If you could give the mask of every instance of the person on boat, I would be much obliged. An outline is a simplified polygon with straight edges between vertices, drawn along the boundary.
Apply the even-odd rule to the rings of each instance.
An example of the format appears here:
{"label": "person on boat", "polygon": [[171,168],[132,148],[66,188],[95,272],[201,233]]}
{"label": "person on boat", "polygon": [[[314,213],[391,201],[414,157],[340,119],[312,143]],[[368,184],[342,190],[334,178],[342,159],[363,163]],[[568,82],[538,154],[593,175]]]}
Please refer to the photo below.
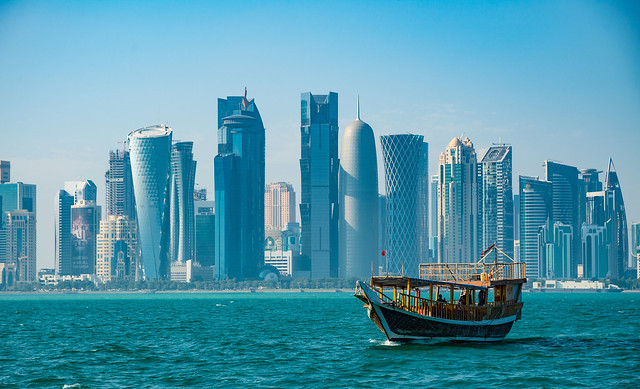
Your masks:
{"label": "person on boat", "polygon": [[437,301],[439,302],[443,302],[446,303],[446,301],[443,297],[441,293],[440,295],[439,293]]}
{"label": "person on boat", "polygon": [[480,290],[479,294],[478,295],[478,305],[481,306],[485,305],[486,301],[486,293],[484,290]]}
{"label": "person on boat", "polygon": [[465,290],[465,292],[461,294],[458,303],[460,305],[466,305],[467,297],[467,293]]}

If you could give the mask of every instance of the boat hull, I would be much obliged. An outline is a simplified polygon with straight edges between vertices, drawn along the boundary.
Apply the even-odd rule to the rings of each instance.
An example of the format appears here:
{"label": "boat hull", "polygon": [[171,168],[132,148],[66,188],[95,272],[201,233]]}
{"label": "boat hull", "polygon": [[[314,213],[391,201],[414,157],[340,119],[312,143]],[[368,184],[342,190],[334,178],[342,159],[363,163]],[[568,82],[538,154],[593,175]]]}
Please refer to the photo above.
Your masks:
{"label": "boat hull", "polygon": [[440,340],[486,342],[500,341],[508,334],[513,324],[517,320],[517,315],[482,321],[461,321],[444,319],[418,314],[394,307],[381,301],[378,294],[372,290],[365,284],[359,284],[366,296],[368,315],[389,340],[400,342],[422,342],[432,340]]}

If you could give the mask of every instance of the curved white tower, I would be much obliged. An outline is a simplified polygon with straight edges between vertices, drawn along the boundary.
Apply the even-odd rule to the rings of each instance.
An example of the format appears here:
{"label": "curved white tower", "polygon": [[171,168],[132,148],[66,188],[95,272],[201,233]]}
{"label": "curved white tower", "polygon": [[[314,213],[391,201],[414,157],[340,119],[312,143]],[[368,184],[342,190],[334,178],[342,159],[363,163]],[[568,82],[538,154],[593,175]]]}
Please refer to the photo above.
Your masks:
{"label": "curved white tower", "polygon": [[378,195],[377,164],[375,140],[372,128],[366,123],[360,120],[359,107],[358,103],[356,120],[349,124],[343,132],[340,154],[339,189],[340,222],[339,227],[339,277],[344,278],[356,277],[360,279],[365,279],[371,276],[372,268],[377,268],[378,230]]}

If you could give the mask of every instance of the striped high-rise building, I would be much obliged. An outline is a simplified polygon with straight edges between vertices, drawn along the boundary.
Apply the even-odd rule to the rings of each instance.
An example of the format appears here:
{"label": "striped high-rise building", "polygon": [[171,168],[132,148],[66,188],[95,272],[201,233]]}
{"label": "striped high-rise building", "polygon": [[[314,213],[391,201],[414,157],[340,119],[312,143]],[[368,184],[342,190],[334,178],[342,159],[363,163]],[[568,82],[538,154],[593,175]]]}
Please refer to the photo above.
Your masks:
{"label": "striped high-rise building", "polygon": [[519,261],[526,263],[526,273],[529,278],[540,278],[546,276],[546,264],[541,261],[539,250],[541,246],[541,242],[539,241],[540,229],[548,225],[551,213],[552,195],[552,183],[547,181],[541,180],[537,177],[533,177],[519,176],[520,225],[519,229],[520,237],[519,235],[520,252]]}

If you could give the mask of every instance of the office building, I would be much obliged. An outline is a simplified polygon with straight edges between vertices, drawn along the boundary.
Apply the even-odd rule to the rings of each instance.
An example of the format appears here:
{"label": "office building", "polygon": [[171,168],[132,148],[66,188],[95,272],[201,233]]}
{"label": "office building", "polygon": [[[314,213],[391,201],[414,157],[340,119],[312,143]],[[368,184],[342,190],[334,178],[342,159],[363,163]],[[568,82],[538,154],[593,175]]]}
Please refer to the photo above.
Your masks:
{"label": "office building", "polygon": [[265,129],[255,101],[246,99],[246,88],[244,96],[230,96],[225,99],[218,99],[218,155],[214,158],[215,204],[216,208],[215,227],[215,279],[244,279],[257,278],[264,262],[264,199],[265,177]]}
{"label": "office building", "polygon": [[437,206],[438,200],[438,189],[439,175],[432,175],[430,183],[430,208],[429,212],[430,218],[430,257],[432,262],[436,262],[438,257],[437,256],[438,234],[438,210]]}
{"label": "office building", "polygon": [[338,278],[338,220],[339,216],[338,203],[338,172],[339,168],[338,149],[338,93],[331,92],[327,95],[314,95],[308,92],[301,95],[301,157],[300,161],[301,177],[301,201],[300,208],[302,235],[302,259],[301,264],[309,273],[312,278]]}
{"label": "office building", "polygon": [[481,172],[478,166],[476,155],[472,142],[467,138],[463,140],[455,137],[448,145],[445,151],[440,155],[439,168],[438,201],[438,262],[446,263],[474,262],[480,259],[480,255],[483,251],[482,242],[482,205],[481,200],[482,182],[480,178]]}
{"label": "office building", "polygon": [[418,204],[421,198],[420,194],[422,167],[423,136],[419,135],[402,134],[380,136],[385,174],[386,204],[386,254],[385,263],[388,267],[384,270],[391,274],[418,277],[419,253],[419,230],[422,207]]}
{"label": "office building", "polygon": [[204,200],[194,201],[195,213],[195,260],[203,267],[207,267],[214,266],[215,262],[215,224],[214,201],[206,201],[206,196]]}
{"label": "office building", "polygon": [[628,233],[626,213],[619,180],[615,168],[610,158],[605,181],[605,218],[606,220],[605,225],[609,239],[609,264],[608,262],[609,271],[608,276],[615,278],[623,277],[625,267],[629,259],[628,252]]}
{"label": "office building", "polygon": [[106,220],[100,220],[100,230],[96,240],[96,250],[97,254],[96,275],[101,282],[108,282],[116,280],[136,280],[137,268],[137,229],[136,222],[131,220],[126,215],[108,215]]}
{"label": "office building", "polygon": [[71,254],[71,275],[95,274],[96,258],[96,237],[99,231],[99,225],[101,218],[101,207],[96,205],[95,201],[92,200],[88,201],[80,200],[70,208],[71,218],[71,243],[72,247]]}
{"label": "office building", "polygon": [[572,227],[556,221],[553,225],[546,224],[540,227],[538,232],[539,252],[538,256],[540,269],[540,277],[551,279],[566,278],[571,264],[571,251],[573,246],[574,234]]}
{"label": "office building", "polygon": [[71,222],[71,208],[74,204],[74,196],[70,194],[62,188],[58,193],[56,197],[57,212],[55,216],[55,274],[60,275],[73,275],[72,258],[73,247],[72,245]]}
{"label": "office building", "polygon": [[97,201],[97,187],[93,181],[89,180],[83,181],[64,181],[64,188],[68,193],[74,197],[74,204],[78,204],[83,201],[88,202],[92,201],[95,202]]}
{"label": "office building", "polygon": [[[545,166],[546,180],[552,183],[552,205],[550,219],[550,226],[557,222],[571,226],[573,231],[581,231],[581,208],[583,205],[583,185],[580,181],[578,176],[579,172],[577,168],[572,166],[566,165],[551,161],[545,161]],[[581,259],[581,239],[574,239],[573,246],[571,251],[569,260],[570,264],[565,273],[561,274],[556,274],[556,277],[571,278],[577,277],[577,266]]]}
{"label": "office building", "polygon": [[640,222],[634,222],[631,226],[632,234],[632,238],[631,255],[632,259],[635,259],[636,257],[640,252]]}
{"label": "office building", "polygon": [[0,184],[9,183],[10,181],[10,161],[0,161]]}
{"label": "office building", "polygon": [[582,256],[583,278],[602,279],[607,276],[608,266],[608,244],[605,227],[601,226],[584,224],[582,228],[581,238],[582,242]]}
{"label": "office building", "polygon": [[172,139],[172,129],[164,125],[156,125],[132,131],[128,136],[134,192],[136,207],[136,219],[138,223],[138,243],[141,255],[143,277],[148,280],[166,278],[169,272],[169,266],[167,254],[167,231],[163,231],[170,167],[170,154]]}
{"label": "office building", "polygon": [[542,262],[539,253],[540,242],[539,241],[539,229],[544,226],[548,225],[551,213],[552,191],[552,183],[533,177],[519,176],[520,225],[519,230],[520,234],[519,238],[520,252],[519,261],[525,263],[527,276],[532,279],[541,278],[546,275],[546,263]]}
{"label": "office building", "polygon": [[418,254],[420,262],[434,262],[431,257],[429,248],[430,244],[429,213],[429,195],[430,179],[428,166],[429,164],[428,157],[429,155],[427,142],[423,142],[422,146],[419,178],[418,197],[418,212],[417,210],[418,224],[417,228],[418,236]]}
{"label": "office building", "polygon": [[[36,263],[37,259],[36,250],[36,185],[29,184],[4,182],[0,184],[0,262],[7,263],[8,268],[13,268],[11,264],[15,265],[17,281],[32,281],[36,279]],[[8,181],[9,177],[8,171],[5,176]]]}
{"label": "office building", "polygon": [[35,281],[37,273],[36,266],[37,261],[36,248],[36,219],[35,212],[31,212],[25,209],[16,209],[4,213],[4,226],[6,241],[5,258],[5,262],[17,264],[17,281]]}
{"label": "office building", "polygon": [[181,262],[195,258],[195,230],[194,191],[196,167],[196,163],[193,159],[193,142],[176,142],[172,145],[170,167],[171,171],[169,183],[169,260]]}
{"label": "office building", "polygon": [[134,221],[136,217],[135,202],[130,155],[129,150],[123,150],[109,151],[109,169],[105,174],[105,201],[106,215],[123,216],[127,216],[128,220]]}
{"label": "office building", "polygon": [[[490,147],[481,160],[482,176],[482,223],[483,239],[481,249],[485,249],[496,243],[498,248],[512,260],[514,253],[513,245],[514,235],[514,227],[512,177],[512,148],[508,145],[498,145]],[[508,260],[500,251],[498,257],[500,261]]]}
{"label": "office building", "polygon": [[339,197],[338,201],[340,210],[339,229],[339,270],[338,277],[343,278],[351,278],[366,279],[372,275],[372,270],[377,269],[378,231],[378,195],[377,162],[375,140],[372,128],[360,119],[359,100],[356,112],[356,120],[350,123],[343,131],[340,155],[339,186]]}
{"label": "office building", "polygon": [[296,199],[293,187],[290,183],[280,182],[276,182],[265,185],[264,205],[265,203],[265,230],[275,230],[280,231],[284,228],[291,222],[296,222]]}

